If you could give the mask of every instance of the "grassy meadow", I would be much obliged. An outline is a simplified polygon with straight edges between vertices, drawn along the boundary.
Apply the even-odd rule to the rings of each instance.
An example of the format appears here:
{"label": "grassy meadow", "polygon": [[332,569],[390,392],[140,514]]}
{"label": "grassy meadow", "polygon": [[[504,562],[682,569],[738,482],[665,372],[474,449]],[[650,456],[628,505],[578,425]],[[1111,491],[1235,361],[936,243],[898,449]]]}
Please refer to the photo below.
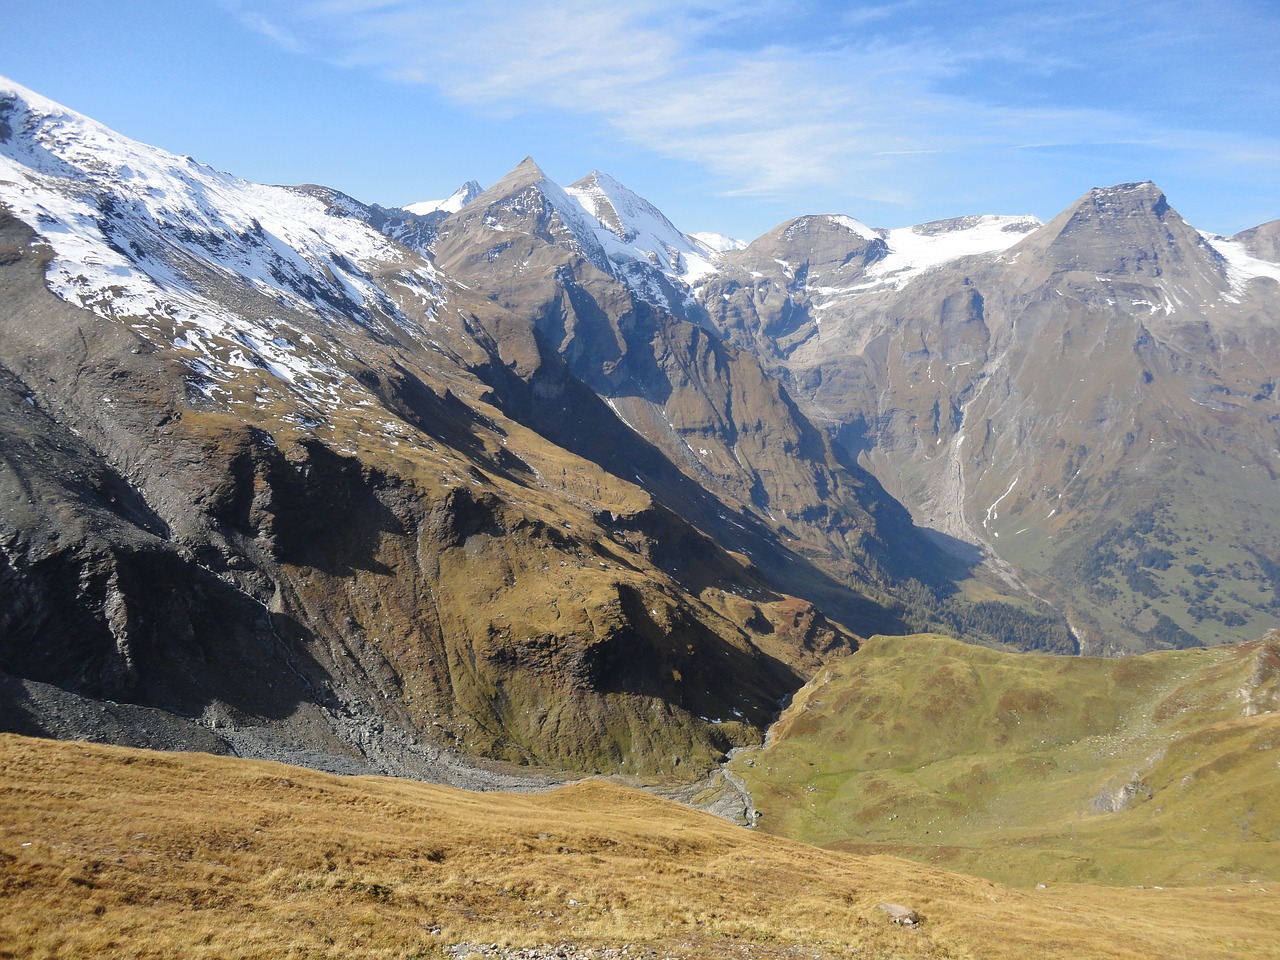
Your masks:
{"label": "grassy meadow", "polygon": [[[3,736],[0,745],[0,957],[367,958],[445,957],[450,944],[470,942],[648,948],[665,957],[1053,958],[1280,957],[1280,884],[1239,884],[1142,891],[1056,883],[1043,890],[1017,889],[887,856],[836,852],[754,832],[643,793],[594,779],[538,795],[480,794],[388,778],[342,778],[273,763]],[[905,904],[926,918],[918,931],[895,927],[876,906],[885,900]]]}
{"label": "grassy meadow", "polygon": [[890,853],[1024,887],[1065,882],[1159,886],[1195,884],[1261,885],[1280,880],[1280,636],[1265,640],[1220,648],[1162,652],[1124,659],[1069,658],[1002,653],[932,636],[873,638],[856,655],[827,667],[800,693],[773,730],[765,749],[737,754],[730,767],[750,788],[764,831],[846,851]]}

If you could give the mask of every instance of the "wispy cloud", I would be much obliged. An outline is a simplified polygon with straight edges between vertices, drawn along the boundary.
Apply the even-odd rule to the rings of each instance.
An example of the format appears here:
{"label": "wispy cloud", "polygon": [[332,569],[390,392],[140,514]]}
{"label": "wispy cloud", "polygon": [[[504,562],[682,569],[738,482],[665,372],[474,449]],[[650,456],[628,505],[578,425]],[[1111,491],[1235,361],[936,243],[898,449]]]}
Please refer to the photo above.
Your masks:
{"label": "wispy cloud", "polygon": [[304,53],[308,51],[305,43],[286,29],[277,21],[271,20],[256,11],[237,9],[236,12],[242,22],[253,31],[259,33],[293,53]]}
{"label": "wispy cloud", "polygon": [[[717,177],[728,194],[779,194],[798,189],[828,188],[876,199],[907,198],[913,163],[935,162],[940,155],[983,154],[988,162],[1041,143],[1086,148],[1101,141],[1199,157],[1219,144],[1223,164],[1275,154],[1276,138],[1233,135],[1230,143],[1161,115],[1159,99],[1133,87],[1142,70],[1156,70],[1164,48],[1191,44],[1204,14],[1186,0],[1141,0],[1122,11],[1102,1],[1036,5],[1004,3],[975,20],[972,5],[943,0],[914,0],[850,5],[768,0],[733,5],[729,12],[717,1],[496,0],[482,4],[396,0],[280,0],[244,5],[228,0],[253,28],[296,50],[306,46],[347,67],[375,71],[393,82],[428,84],[456,103],[500,115],[552,110],[582,117],[655,154],[700,164]],[[1246,19],[1251,0],[1225,0],[1237,17]],[[1078,88],[1037,83],[1062,74]],[[1109,98],[1099,71],[1117,71]],[[1255,82],[1277,85],[1273,69]]]}

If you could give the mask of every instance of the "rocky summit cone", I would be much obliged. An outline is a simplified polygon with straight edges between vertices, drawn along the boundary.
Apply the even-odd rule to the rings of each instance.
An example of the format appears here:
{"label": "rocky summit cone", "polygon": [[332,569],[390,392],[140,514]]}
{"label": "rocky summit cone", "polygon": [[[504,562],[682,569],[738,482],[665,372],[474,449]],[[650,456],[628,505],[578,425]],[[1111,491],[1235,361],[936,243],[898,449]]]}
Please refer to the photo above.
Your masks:
{"label": "rocky summit cone", "polygon": [[1048,275],[1069,277],[1076,272],[1112,280],[1145,283],[1181,293],[1191,302],[1202,302],[1226,287],[1225,259],[1170,206],[1165,195],[1154,183],[1144,182],[1091,190],[1072,206],[1010,251],[1010,260],[1026,260]]}

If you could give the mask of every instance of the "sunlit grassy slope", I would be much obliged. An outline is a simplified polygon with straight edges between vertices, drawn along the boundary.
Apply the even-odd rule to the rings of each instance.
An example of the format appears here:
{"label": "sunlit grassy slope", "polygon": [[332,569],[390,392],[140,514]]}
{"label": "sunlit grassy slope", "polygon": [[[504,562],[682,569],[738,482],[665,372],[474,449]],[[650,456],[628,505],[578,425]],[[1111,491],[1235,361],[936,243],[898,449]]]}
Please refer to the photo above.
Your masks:
{"label": "sunlit grassy slope", "polygon": [[776,726],[765,749],[737,755],[731,767],[748,783],[767,832],[849,850],[890,852],[1019,885],[1072,881],[1118,884],[1252,883],[1280,880],[1280,635],[1224,648],[1164,652],[1120,660],[1004,654],[937,637],[874,638],[855,655],[826,668],[800,694]]}
{"label": "sunlit grassy slope", "polygon": [[[276,764],[2,736],[0,745],[0,955],[8,957],[441,957],[449,944],[465,941],[650,947],[669,957],[757,957],[1092,958],[1280,956],[1280,889],[1258,884],[1176,890],[1118,890],[1069,885],[1021,891],[900,860],[827,851],[748,831],[660,799],[596,780],[539,795],[473,794],[405,781],[336,777]],[[927,918],[919,932],[894,927],[876,907],[882,900],[908,904]]]}

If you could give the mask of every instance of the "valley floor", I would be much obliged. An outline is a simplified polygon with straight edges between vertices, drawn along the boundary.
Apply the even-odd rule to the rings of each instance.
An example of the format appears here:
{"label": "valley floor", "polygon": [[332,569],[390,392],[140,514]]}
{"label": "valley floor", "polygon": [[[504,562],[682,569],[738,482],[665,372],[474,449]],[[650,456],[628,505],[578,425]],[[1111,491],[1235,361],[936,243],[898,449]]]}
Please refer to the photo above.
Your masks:
{"label": "valley floor", "polygon": [[[909,957],[932,958],[1185,958],[1280,957],[1280,882],[1160,890],[1053,884],[1043,890],[1018,890],[889,857],[838,853],[748,831],[667,801],[603,781],[586,781],[539,795],[479,794],[408,781],[328,775],[297,767],[196,754],[169,754],[4,735],[0,743],[0,957],[491,957],[690,958]],[[878,905],[904,903],[925,917],[919,930],[896,927]]]}

